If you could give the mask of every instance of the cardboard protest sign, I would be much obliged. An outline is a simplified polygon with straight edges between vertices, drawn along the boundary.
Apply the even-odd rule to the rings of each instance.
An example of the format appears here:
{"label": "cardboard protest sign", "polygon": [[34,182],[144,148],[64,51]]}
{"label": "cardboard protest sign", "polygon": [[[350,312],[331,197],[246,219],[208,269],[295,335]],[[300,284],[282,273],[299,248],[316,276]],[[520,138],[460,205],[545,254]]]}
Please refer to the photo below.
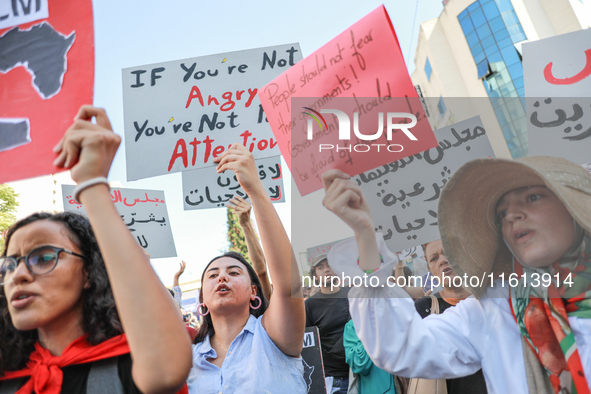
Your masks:
{"label": "cardboard protest sign", "polygon": [[494,157],[493,151],[479,117],[474,117],[436,131],[435,134],[439,142],[437,147],[361,174],[352,178],[361,187],[371,209],[376,230],[383,233],[386,244],[391,251],[398,251],[440,238],[437,222],[437,213],[438,201],[442,189],[453,173],[463,164],[473,159],[485,157]]}
{"label": "cardboard protest sign", "polygon": [[304,343],[301,355],[304,368],[304,377],[307,387],[307,394],[323,394],[327,393],[324,376],[324,369],[322,359],[322,354],[320,346],[320,341],[318,329],[316,326],[305,327]]}
{"label": "cardboard protest sign", "polygon": [[[426,117],[419,98],[408,74],[395,32],[385,8],[381,6],[312,54],[259,90],[260,99],[282,153],[292,173],[300,194],[305,195],[321,188],[320,174],[328,169],[337,168],[353,175],[436,146],[437,142]],[[351,126],[355,132],[352,137]]]}
{"label": "cardboard protest sign", "polygon": [[127,165],[127,180],[134,180],[153,176],[214,166],[213,160],[233,143],[240,142],[250,150],[256,159],[276,156],[280,154],[257,95],[258,89],[301,59],[301,53],[298,43],[253,49],[122,69],[125,138]]}
{"label": "cardboard protest sign", "polygon": [[[212,168],[207,168],[191,171],[182,172],[183,194],[184,210],[190,210],[223,207],[233,197],[237,195],[243,198],[247,199],[248,197],[241,187],[233,171],[229,171],[219,174]],[[285,202],[285,193],[283,185],[283,173],[281,163],[280,156],[270,158],[262,159],[256,161],[259,171],[259,176],[270,198],[274,202]]]}
{"label": "cardboard protest sign", "polygon": [[[163,191],[134,189],[112,188],[110,194],[116,208],[132,234],[141,246],[149,253],[151,258],[176,257],[176,251]],[[76,212],[86,215],[85,207],[73,198],[74,185],[62,185],[62,190],[64,210]]]}
{"label": "cardboard protest sign", "polygon": [[39,0],[35,1],[0,1],[0,162],[0,183],[57,172],[52,163],[56,156],[52,149],[68,129],[81,104],[92,104],[94,77],[94,43],[92,2],[88,0]]}
{"label": "cardboard protest sign", "polygon": [[589,95],[591,88],[591,30],[587,29],[527,43],[523,45],[523,61],[528,127],[529,155],[538,155],[559,156],[580,164],[591,162],[591,99]]}

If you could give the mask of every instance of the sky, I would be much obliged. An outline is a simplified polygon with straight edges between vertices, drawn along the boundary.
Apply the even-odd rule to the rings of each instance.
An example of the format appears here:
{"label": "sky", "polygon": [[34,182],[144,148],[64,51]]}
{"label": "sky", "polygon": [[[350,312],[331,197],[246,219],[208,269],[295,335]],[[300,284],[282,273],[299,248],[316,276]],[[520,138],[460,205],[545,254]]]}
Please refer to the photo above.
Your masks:
{"label": "sky", "polygon": [[[171,0],[165,2],[148,0],[136,1],[99,0],[94,2],[95,70],[94,105],[105,108],[116,133],[123,135],[123,111],[121,69],[129,67],[233,51],[299,42],[304,58],[383,3],[376,0],[352,1],[348,0],[218,1]],[[183,211],[181,173],[175,173],[126,183],[125,146],[122,142],[108,177],[110,181],[118,181],[126,188],[164,190],[178,257],[152,260],[153,265],[164,284],[169,285],[181,259],[189,263],[181,282],[199,279],[204,266],[211,258],[220,254],[226,247],[226,209]],[[440,0],[391,0],[384,3],[396,31],[409,72],[414,70],[414,54],[421,22],[438,17],[444,7]],[[290,174],[285,170],[286,202],[275,205],[289,236],[291,236],[291,198],[301,198],[294,186],[289,184]],[[319,207],[314,217],[329,228],[336,228],[330,223],[338,223],[338,219],[321,206],[323,190],[306,196],[308,206]],[[346,231],[326,234],[326,239],[304,240],[293,246],[296,254],[310,247],[353,235]]]}

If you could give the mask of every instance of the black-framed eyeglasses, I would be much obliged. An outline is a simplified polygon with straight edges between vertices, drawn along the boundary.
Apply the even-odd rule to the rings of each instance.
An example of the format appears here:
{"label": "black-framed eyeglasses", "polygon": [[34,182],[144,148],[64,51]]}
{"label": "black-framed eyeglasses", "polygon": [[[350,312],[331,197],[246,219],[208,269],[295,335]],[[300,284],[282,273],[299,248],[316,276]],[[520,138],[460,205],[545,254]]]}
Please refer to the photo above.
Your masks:
{"label": "black-framed eyeglasses", "polygon": [[37,248],[28,253],[26,256],[15,257],[11,256],[4,256],[0,257],[0,285],[3,285],[11,280],[10,277],[12,273],[16,270],[21,260],[24,260],[26,267],[32,274],[39,275],[43,275],[52,271],[56,266],[59,260],[59,254],[63,252],[85,259],[83,255],[74,252],[70,250],[49,245],[45,245]]}

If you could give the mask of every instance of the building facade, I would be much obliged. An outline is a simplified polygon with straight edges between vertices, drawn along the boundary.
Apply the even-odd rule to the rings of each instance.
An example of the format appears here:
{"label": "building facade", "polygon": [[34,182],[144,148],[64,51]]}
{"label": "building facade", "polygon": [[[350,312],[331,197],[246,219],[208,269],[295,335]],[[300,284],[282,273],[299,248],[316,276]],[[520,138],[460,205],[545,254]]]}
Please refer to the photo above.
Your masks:
{"label": "building facade", "polygon": [[444,9],[439,17],[422,23],[414,61],[416,68],[411,77],[414,84],[425,98],[430,121],[436,129],[479,114],[488,132],[489,139],[497,157],[518,158],[528,155],[527,127],[524,101],[525,93],[521,49],[523,43],[588,28],[591,24],[590,7],[586,0],[445,0]]}

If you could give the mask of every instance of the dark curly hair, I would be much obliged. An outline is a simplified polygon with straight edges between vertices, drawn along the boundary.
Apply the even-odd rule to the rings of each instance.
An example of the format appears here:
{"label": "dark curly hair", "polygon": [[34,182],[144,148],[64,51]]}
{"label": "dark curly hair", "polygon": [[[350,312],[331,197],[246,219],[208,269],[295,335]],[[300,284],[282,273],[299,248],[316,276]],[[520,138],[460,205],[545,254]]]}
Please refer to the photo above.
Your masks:
{"label": "dark curly hair", "polygon": [[[214,258],[210,261],[203,271],[201,279],[202,287],[203,289],[204,276],[209,266],[215,261],[224,257],[229,257],[235,259],[243,264],[247,269],[251,280],[251,284],[257,286],[256,294],[261,300],[261,307],[255,310],[250,308],[250,314],[257,318],[263,315],[268,307],[268,301],[264,295],[259,277],[258,276],[252,267],[240,253],[231,251]],[[207,336],[213,336],[215,333],[210,314],[205,315],[207,316],[202,317],[202,321],[194,341],[195,344],[203,341]],[[203,291],[199,291],[199,304],[203,303]]]}
{"label": "dark curly hair", "polygon": [[[68,230],[69,237],[85,257],[84,262],[84,270],[88,275],[90,286],[83,293],[83,330],[88,336],[88,342],[94,346],[124,332],[123,331],[104,262],[93,231],[87,218],[79,214],[71,212],[63,212],[58,214],[40,213],[35,213],[19,221],[9,228],[6,234],[5,250],[1,256],[5,256],[12,236],[17,230],[36,221],[43,220],[60,223]],[[13,326],[3,288],[0,291],[0,377],[7,371],[18,370],[24,368],[38,338],[37,330],[19,331]]]}

